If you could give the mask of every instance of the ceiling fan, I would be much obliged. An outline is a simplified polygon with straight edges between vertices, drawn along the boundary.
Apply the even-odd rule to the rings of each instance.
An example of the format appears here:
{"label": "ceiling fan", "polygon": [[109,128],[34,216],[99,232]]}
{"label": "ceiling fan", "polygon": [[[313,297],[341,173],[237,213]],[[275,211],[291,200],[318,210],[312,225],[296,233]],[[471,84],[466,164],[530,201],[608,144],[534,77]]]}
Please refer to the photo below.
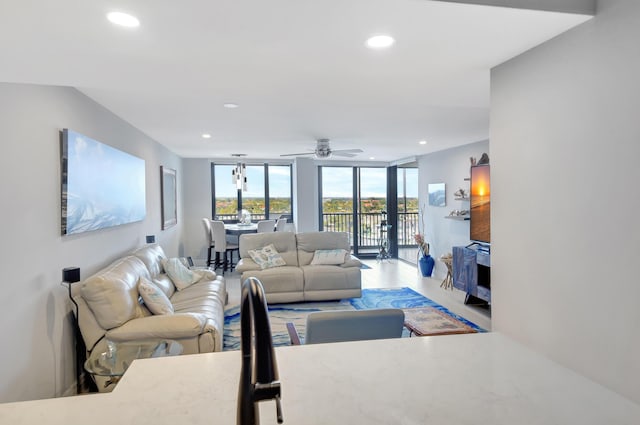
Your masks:
{"label": "ceiling fan", "polygon": [[358,153],[364,152],[360,149],[352,149],[332,150],[330,146],[330,139],[318,139],[316,147],[314,151],[307,152],[301,153],[285,154],[279,155],[283,157],[290,156],[298,156],[313,155],[319,159],[323,159],[330,158],[332,155],[346,157],[354,157]]}

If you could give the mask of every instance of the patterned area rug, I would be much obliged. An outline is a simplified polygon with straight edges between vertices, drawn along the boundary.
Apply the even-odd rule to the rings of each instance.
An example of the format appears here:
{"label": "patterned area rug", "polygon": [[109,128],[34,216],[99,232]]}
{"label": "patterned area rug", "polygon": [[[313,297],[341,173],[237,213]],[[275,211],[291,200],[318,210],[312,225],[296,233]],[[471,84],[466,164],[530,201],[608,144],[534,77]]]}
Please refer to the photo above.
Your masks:
{"label": "patterned area rug", "polygon": [[[304,338],[306,321],[306,317],[310,312],[333,310],[356,310],[380,308],[395,308],[410,309],[418,307],[430,307],[439,312],[438,316],[440,320],[434,320],[430,317],[431,326],[450,326],[450,323],[457,322],[472,332],[485,332],[485,330],[407,287],[397,288],[362,289],[362,297],[329,302],[321,302],[278,304],[269,305],[269,312],[274,346],[284,346],[291,345],[286,327],[286,322],[293,322],[301,338]],[[236,305],[225,309],[224,342],[224,351],[238,350],[240,346],[240,306]],[[410,337],[410,331],[405,329],[402,337]],[[443,319],[449,316],[450,320]]]}

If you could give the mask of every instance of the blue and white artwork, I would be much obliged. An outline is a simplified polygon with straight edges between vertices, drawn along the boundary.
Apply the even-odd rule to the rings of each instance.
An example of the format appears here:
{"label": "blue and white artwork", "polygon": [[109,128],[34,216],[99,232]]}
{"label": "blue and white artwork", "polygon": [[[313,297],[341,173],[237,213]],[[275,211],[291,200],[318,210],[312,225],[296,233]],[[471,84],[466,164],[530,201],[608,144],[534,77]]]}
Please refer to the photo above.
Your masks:
{"label": "blue and white artwork", "polygon": [[68,129],[64,129],[62,143],[62,235],[68,235],[95,230],[143,220],[146,214],[145,181],[145,160],[126,153]]}

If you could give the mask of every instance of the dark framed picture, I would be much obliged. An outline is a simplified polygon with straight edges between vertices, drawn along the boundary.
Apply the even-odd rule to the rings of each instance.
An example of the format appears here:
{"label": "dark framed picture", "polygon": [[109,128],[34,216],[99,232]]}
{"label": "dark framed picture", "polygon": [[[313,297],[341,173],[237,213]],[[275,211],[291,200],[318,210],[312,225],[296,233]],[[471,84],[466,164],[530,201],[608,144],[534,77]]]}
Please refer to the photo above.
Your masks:
{"label": "dark framed picture", "polygon": [[161,208],[162,230],[167,229],[177,224],[177,177],[176,170],[167,167],[161,166]]}

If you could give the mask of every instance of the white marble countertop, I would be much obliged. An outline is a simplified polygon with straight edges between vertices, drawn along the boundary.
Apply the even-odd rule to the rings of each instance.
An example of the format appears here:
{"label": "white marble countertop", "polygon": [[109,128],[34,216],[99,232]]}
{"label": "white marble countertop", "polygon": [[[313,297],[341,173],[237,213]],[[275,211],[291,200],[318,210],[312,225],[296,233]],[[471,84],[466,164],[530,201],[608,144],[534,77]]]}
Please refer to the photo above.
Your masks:
{"label": "white marble countertop", "polygon": [[[638,425],[640,421],[640,406],[496,333],[487,333],[288,347],[276,349],[282,387],[282,402],[285,424],[461,424],[551,424],[610,425],[619,424]],[[240,352],[225,352],[135,361],[112,393],[5,404],[0,405],[0,424],[100,425],[105,424],[234,424],[236,420],[236,403],[240,364]],[[261,424],[276,424],[274,402],[262,402],[261,408]]]}

